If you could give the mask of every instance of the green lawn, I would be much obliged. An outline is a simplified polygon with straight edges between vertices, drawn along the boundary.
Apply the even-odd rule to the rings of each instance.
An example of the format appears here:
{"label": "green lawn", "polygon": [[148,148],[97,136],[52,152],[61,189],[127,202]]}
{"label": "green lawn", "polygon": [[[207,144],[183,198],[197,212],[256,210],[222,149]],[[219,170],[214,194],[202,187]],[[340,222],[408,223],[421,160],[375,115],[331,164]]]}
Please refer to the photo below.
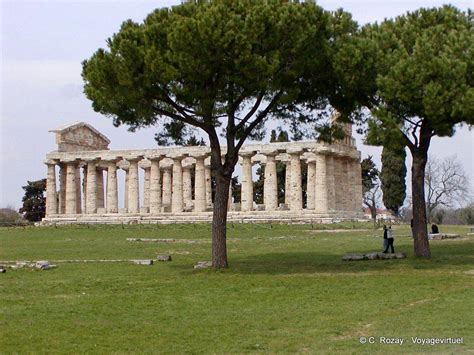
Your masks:
{"label": "green lawn", "polygon": [[[395,248],[408,254],[408,259],[346,262],[340,259],[345,253],[375,251],[381,248],[381,231],[366,230],[337,232],[323,231],[324,226],[296,225],[229,225],[228,249],[230,269],[222,271],[192,269],[196,262],[210,259],[210,225],[174,225],[98,226],[5,228],[0,230],[0,260],[128,259],[151,258],[164,253],[172,254],[173,262],[145,266],[128,263],[60,263],[58,268],[47,271],[12,270],[0,275],[0,352],[53,352],[66,353],[89,352],[230,353],[263,352],[357,353],[362,352],[404,353],[421,352],[457,353],[474,351],[474,237],[431,242],[432,258],[428,260],[413,257],[409,227],[395,226]],[[413,345],[410,338],[415,337],[464,337],[463,345]],[[132,243],[125,240],[133,237],[188,239],[197,243]],[[404,338],[403,346],[378,344],[380,336]],[[442,226],[440,230],[466,234],[468,228]],[[375,344],[359,344],[360,336],[375,337]],[[325,226],[333,229],[341,226]]]}

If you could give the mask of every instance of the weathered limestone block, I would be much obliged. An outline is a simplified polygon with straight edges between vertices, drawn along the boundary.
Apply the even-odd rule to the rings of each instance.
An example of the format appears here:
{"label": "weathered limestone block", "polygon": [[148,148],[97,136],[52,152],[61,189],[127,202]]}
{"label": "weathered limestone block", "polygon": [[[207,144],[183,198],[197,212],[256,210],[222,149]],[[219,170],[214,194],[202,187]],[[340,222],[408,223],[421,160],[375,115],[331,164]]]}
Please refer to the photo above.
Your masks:
{"label": "weathered limestone block", "polygon": [[210,261],[199,261],[195,266],[194,264],[194,269],[202,269],[211,268],[212,266],[212,262]]}
{"label": "weathered limestone block", "polygon": [[171,255],[158,255],[157,257],[157,261],[163,262],[172,261],[172,259]]}
{"label": "weathered limestone block", "polygon": [[146,259],[142,260],[132,260],[133,263],[139,265],[153,265],[153,263],[154,263],[152,259]]}

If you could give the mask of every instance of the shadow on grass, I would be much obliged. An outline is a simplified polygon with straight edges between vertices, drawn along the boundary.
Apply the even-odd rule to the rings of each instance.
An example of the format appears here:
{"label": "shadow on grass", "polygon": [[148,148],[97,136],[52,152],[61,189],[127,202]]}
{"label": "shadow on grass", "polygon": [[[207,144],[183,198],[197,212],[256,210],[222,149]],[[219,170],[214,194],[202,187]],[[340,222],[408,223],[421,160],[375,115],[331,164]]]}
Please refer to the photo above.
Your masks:
{"label": "shadow on grass", "polygon": [[[343,261],[342,257],[345,253],[328,254],[315,251],[301,252],[278,252],[243,256],[229,255],[230,268],[224,272],[243,274],[261,274],[274,275],[319,273],[324,274],[341,274],[348,273],[352,274],[377,272],[402,270],[408,272],[412,270],[472,269],[474,265],[474,243],[453,243],[442,245],[437,245],[432,248],[432,258],[419,258],[414,256],[411,248],[406,247],[398,248],[396,252],[403,252],[407,255],[407,259],[373,260],[351,261]],[[184,272],[190,272],[189,266],[180,264],[173,267]]]}

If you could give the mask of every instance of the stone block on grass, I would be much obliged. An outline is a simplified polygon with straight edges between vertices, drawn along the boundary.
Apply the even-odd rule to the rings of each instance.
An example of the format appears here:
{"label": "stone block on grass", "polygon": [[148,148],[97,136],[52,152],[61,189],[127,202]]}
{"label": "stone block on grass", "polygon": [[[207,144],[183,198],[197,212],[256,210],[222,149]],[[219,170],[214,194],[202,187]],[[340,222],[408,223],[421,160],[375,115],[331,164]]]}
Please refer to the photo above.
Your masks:
{"label": "stone block on grass", "polygon": [[153,265],[153,260],[151,259],[144,259],[142,260],[132,260],[133,263],[139,265]]}
{"label": "stone block on grass", "polygon": [[173,260],[172,259],[171,255],[158,255],[157,257],[157,261],[164,262],[169,261]]}

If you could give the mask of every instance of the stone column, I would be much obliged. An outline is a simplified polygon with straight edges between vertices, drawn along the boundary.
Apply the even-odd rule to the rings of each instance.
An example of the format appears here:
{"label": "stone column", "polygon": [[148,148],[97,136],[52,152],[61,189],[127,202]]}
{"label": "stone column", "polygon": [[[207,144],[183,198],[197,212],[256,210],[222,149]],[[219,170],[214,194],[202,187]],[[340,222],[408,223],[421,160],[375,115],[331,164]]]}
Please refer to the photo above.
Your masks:
{"label": "stone column", "polygon": [[353,159],[347,159],[346,163],[347,177],[347,201],[346,210],[349,211],[353,211],[355,210],[354,206],[355,202],[355,186],[356,180],[355,176],[354,163]]}
{"label": "stone column", "polygon": [[266,155],[266,162],[264,176],[264,203],[266,211],[275,211],[278,206],[278,192],[277,175],[276,168],[275,153],[270,153]]}
{"label": "stone column", "polygon": [[82,214],[82,206],[81,181],[81,167],[78,165],[76,169],[75,176],[76,174],[75,182],[76,180],[76,213],[78,214]]}
{"label": "stone column", "polygon": [[357,212],[361,212],[362,204],[362,193],[363,189],[362,184],[362,179],[361,174],[362,176],[361,167],[360,156],[358,156],[355,161],[353,166],[354,168],[355,179],[354,198],[354,211]]}
{"label": "stone column", "polygon": [[316,162],[314,158],[311,158],[307,160],[308,171],[307,172],[307,204],[306,208],[309,210],[313,210],[315,209],[315,205],[316,199],[315,201],[316,177]]}
{"label": "stone column", "polygon": [[150,183],[151,167],[145,167],[144,169],[143,167],[144,173],[144,188],[143,207],[146,208],[149,212],[150,204]]}
{"label": "stone column", "polygon": [[184,165],[182,174],[183,180],[183,196],[184,206],[188,207],[193,205],[192,204],[192,189],[191,170],[192,166],[188,165]]}
{"label": "stone column", "polygon": [[97,187],[97,208],[103,208],[105,207],[104,198],[104,179],[103,168],[101,167],[97,167],[96,171],[97,177],[97,183],[96,181]]}
{"label": "stone column", "polygon": [[87,195],[87,199],[86,214],[95,214],[97,211],[97,175],[96,171],[97,167],[97,161],[93,160],[92,161],[88,161],[87,166],[87,189],[86,187]]}
{"label": "stone column", "polygon": [[343,198],[344,194],[343,177],[343,164],[341,156],[336,156],[333,158],[334,174],[333,172],[334,179],[335,189],[334,187],[335,195],[335,210],[343,210]]}
{"label": "stone column", "polygon": [[241,203],[241,211],[253,211],[253,192],[252,169],[252,165],[251,158],[254,153],[241,154],[243,160],[242,163],[242,180]]}
{"label": "stone column", "polygon": [[108,160],[107,177],[107,185],[106,192],[107,190],[106,207],[106,213],[118,213],[118,195],[117,172],[117,160]]}
{"label": "stone column", "polygon": [[83,172],[84,176],[82,184],[83,198],[83,213],[87,213],[87,178],[88,174],[87,163],[83,168]]}
{"label": "stone column", "polygon": [[122,171],[123,169],[125,173],[124,190],[124,207],[128,212],[128,205],[129,187],[129,167],[122,167]]}
{"label": "stone column", "polygon": [[229,185],[228,206],[228,211],[234,210],[233,209],[233,202],[232,185],[232,178]]}
{"label": "stone column", "polygon": [[139,191],[138,168],[138,161],[141,160],[141,157],[136,157],[138,158],[126,159],[130,162],[129,171],[128,194],[128,213],[139,213]]}
{"label": "stone column", "polygon": [[158,158],[149,158],[151,162],[150,173],[150,197],[149,195],[150,213],[153,214],[159,214],[161,211],[161,207],[162,203],[161,198],[161,184],[159,163],[160,159]]}
{"label": "stone column", "polygon": [[291,178],[291,188],[290,211],[298,211],[302,210],[302,196],[301,173],[301,163],[300,159],[301,151],[292,151],[294,152],[289,152],[290,156]]}
{"label": "stone column", "polygon": [[204,161],[205,157],[201,156],[195,157],[196,161],[195,170],[195,197],[194,212],[202,212],[206,211],[206,205],[207,207],[206,198],[206,178]]}
{"label": "stone column", "polygon": [[212,203],[212,176],[210,162],[209,165],[205,163],[205,187],[206,201],[206,205],[211,207]]}
{"label": "stone column", "polygon": [[317,182],[315,188],[315,208],[316,212],[321,213],[327,213],[329,209],[328,199],[329,199],[328,183],[327,178],[327,156],[325,152],[318,152],[316,156],[316,170],[315,174]]}
{"label": "stone column", "polygon": [[66,209],[65,207],[66,205],[66,185],[67,181],[66,180],[66,173],[67,175],[66,168],[66,164],[62,163],[60,164],[59,175],[59,186],[60,184],[59,191],[59,214],[64,214]]}
{"label": "stone column", "polygon": [[291,196],[291,167],[290,160],[287,160],[285,163],[285,203],[287,206],[288,207],[290,206]]}
{"label": "stone column", "polygon": [[76,200],[77,196],[76,187],[76,176],[77,162],[67,162],[66,167],[66,177],[65,210],[65,214],[77,214],[77,204]]}
{"label": "stone column", "polygon": [[351,190],[348,184],[349,184],[350,180],[349,179],[349,171],[347,166],[348,162],[346,157],[341,157],[340,161],[341,167],[341,176],[340,185],[342,192],[341,206],[341,210],[347,211],[351,209],[349,207],[350,205],[351,198],[350,196]]}
{"label": "stone column", "polygon": [[179,156],[177,157],[173,157],[173,166],[172,170],[173,174],[172,179],[172,192],[171,211],[174,213],[178,212],[182,212],[184,207],[183,192],[183,175],[182,162],[183,156]]}
{"label": "stone column", "polygon": [[336,210],[336,199],[335,184],[334,163],[334,159],[332,155],[327,155],[326,160],[327,179],[328,195],[328,209],[333,211]]}
{"label": "stone column", "polygon": [[47,173],[46,196],[46,217],[58,213],[58,206],[56,184],[56,173],[55,168],[57,163],[53,161],[46,161],[47,169]]}
{"label": "stone column", "polygon": [[171,204],[171,194],[172,190],[171,175],[171,166],[167,166],[163,167],[163,187],[162,198],[162,202],[164,206],[170,206]]}

